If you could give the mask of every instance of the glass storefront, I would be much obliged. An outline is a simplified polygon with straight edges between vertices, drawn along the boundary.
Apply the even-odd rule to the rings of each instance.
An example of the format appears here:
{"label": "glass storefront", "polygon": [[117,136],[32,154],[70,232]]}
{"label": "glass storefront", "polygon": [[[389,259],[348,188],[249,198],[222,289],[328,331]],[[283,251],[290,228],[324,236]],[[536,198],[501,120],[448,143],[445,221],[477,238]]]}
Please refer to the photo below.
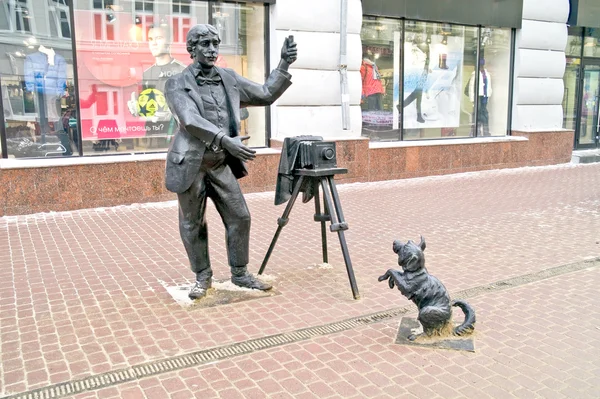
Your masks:
{"label": "glass storefront", "polygon": [[69,4],[68,0],[8,0],[0,2],[0,74],[6,148],[4,149],[9,157],[35,157],[74,156],[78,155],[78,135],[74,112],[76,100],[72,39],[73,33],[71,28]]}
{"label": "glass storefront", "polygon": [[583,28],[573,27],[568,27],[568,34],[567,45],[565,50],[566,54],[566,66],[564,78],[563,115],[563,128],[573,130],[577,130],[577,119],[579,95],[579,84],[580,78],[581,58],[583,47]]}
{"label": "glass storefront", "polygon": [[600,147],[600,101],[598,101],[600,97],[600,29],[596,29],[576,27],[569,27],[569,32],[566,51],[567,57],[566,69],[564,77],[564,83],[565,91],[563,101],[564,117],[563,128],[575,131],[575,148],[579,149]]}
{"label": "glass storefront", "polygon": [[361,105],[363,126],[362,135],[374,140],[409,140],[457,137],[500,136],[507,135],[510,87],[512,29],[482,28],[448,24],[372,17],[364,17],[361,35],[363,46],[363,58],[361,67],[362,89]]}
{"label": "glass storefront", "polygon": [[[265,32],[267,21],[264,3],[225,3],[209,1],[135,0],[90,0],[73,2],[73,10],[69,0],[6,0],[0,3],[0,61],[2,103],[5,123],[6,151],[8,157],[46,157],[166,151],[177,127],[164,100],[164,84],[169,77],[181,72],[191,62],[185,41],[187,32],[194,24],[209,23],[218,28],[222,41],[217,65],[234,69],[237,73],[254,81],[263,81],[266,69],[265,58],[266,51]],[[241,113],[243,134],[252,136],[249,145],[257,147],[265,146],[267,138],[266,108],[252,108]]]}

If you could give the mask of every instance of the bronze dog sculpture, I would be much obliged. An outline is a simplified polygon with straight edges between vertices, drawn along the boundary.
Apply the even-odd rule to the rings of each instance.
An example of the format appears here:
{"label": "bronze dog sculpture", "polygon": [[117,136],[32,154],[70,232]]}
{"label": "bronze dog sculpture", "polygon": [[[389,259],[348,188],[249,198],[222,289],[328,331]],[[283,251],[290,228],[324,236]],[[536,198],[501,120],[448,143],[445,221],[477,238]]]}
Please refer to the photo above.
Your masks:
{"label": "bronze dog sculpture", "polygon": [[[393,289],[396,285],[402,294],[415,303],[419,310],[418,320],[423,326],[423,335],[427,337],[449,335],[465,335],[473,331],[476,319],[474,311],[468,303],[458,300],[451,302],[449,295],[444,285],[435,277],[429,274],[425,266],[424,251],[426,247],[425,240],[421,236],[421,242],[417,244],[410,240],[406,243],[396,240],[393,244],[393,250],[398,256],[398,264],[402,267],[402,271],[391,269],[377,279],[381,281],[388,280],[389,287]],[[462,324],[452,329],[452,306],[460,307],[466,318]],[[419,336],[412,335],[407,339],[414,340]]]}

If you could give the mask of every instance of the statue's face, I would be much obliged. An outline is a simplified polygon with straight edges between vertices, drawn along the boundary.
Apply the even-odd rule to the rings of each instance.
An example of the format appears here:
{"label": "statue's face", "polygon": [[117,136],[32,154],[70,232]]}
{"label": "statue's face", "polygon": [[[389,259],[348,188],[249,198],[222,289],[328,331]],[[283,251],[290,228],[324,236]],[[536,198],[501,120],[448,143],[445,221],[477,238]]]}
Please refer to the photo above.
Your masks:
{"label": "statue's face", "polygon": [[218,56],[220,40],[218,36],[209,32],[206,36],[201,36],[199,41],[194,51],[194,56],[197,62],[205,66],[211,67],[214,66]]}

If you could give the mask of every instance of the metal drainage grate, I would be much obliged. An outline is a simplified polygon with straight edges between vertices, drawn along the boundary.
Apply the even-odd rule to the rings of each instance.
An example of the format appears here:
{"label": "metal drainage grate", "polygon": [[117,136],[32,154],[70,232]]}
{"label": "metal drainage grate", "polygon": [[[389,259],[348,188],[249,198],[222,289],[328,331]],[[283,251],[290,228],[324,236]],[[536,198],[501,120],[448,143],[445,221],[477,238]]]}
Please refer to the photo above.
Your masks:
{"label": "metal drainage grate", "polygon": [[[229,358],[334,333],[352,329],[358,327],[396,318],[416,309],[413,305],[357,317],[338,322],[250,340],[225,346],[209,349],[143,364],[124,369],[109,372],[74,381],[65,382],[38,389],[4,397],[3,399],[49,399],[65,397],[87,391],[96,390],[147,377],[210,363]],[[456,299],[463,299],[476,296],[483,293],[499,291],[542,280],[560,275],[585,269],[600,266],[600,258],[591,260],[557,267],[457,292],[452,297]]]}

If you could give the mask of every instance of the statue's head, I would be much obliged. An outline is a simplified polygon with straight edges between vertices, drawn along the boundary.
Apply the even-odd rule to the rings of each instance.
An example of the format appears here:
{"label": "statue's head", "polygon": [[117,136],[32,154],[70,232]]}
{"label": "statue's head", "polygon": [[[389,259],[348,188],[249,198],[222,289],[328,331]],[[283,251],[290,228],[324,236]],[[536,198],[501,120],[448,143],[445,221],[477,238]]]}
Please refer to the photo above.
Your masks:
{"label": "statue's head", "polygon": [[187,50],[194,61],[208,67],[214,66],[218,56],[220,40],[218,31],[214,26],[206,24],[199,24],[192,27],[188,33],[186,38],[187,46]]}
{"label": "statue's head", "polygon": [[398,264],[402,267],[405,272],[415,272],[425,268],[425,262],[424,251],[426,247],[426,242],[422,236],[421,240],[418,244],[410,240],[406,243],[396,240],[393,243],[393,250],[398,256]]}

